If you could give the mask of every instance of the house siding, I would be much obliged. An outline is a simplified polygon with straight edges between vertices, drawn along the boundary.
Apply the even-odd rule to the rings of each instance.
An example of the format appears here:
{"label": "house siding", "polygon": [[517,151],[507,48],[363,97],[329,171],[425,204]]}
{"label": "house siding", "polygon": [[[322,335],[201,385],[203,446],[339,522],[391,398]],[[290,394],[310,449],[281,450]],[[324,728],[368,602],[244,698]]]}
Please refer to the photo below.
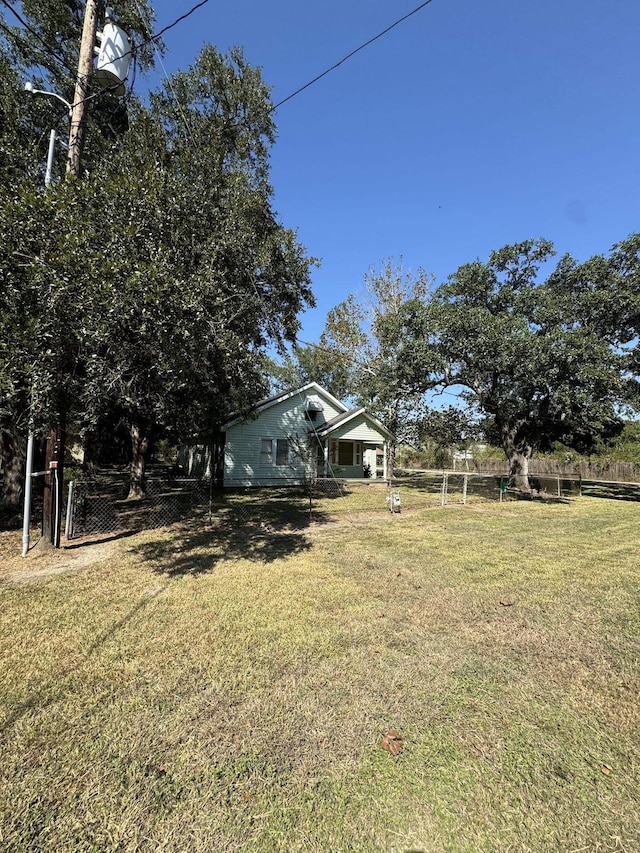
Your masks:
{"label": "house siding", "polygon": [[[251,486],[301,482],[305,478],[304,463],[299,459],[296,464],[284,465],[263,465],[260,461],[261,439],[276,439],[288,436],[304,439],[308,433],[311,425],[305,416],[305,402],[308,395],[303,390],[300,394],[270,406],[252,420],[231,425],[226,430],[224,469],[224,486]],[[316,427],[343,412],[323,395],[314,389],[310,393],[319,398],[324,409],[315,422]]]}
{"label": "house siding", "polygon": [[357,441],[379,445],[383,440],[383,436],[370,423],[364,414],[360,414],[330,433],[330,439]]}

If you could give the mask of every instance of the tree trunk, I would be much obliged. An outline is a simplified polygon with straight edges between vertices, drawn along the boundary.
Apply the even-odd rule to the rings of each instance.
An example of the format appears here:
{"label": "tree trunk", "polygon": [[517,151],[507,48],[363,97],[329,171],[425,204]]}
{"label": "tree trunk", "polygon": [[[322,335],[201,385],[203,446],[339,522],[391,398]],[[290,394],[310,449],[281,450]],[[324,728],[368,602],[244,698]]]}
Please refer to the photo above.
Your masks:
{"label": "tree trunk", "polygon": [[19,511],[23,495],[24,477],[24,469],[26,445],[25,439],[16,429],[12,422],[2,423],[0,427],[0,445],[1,465],[3,474],[2,479],[2,491],[0,497],[0,506],[7,510],[14,511]]}
{"label": "tree trunk", "polygon": [[84,474],[90,477],[94,477],[97,466],[98,445],[97,434],[92,430],[88,430],[83,437],[82,443],[83,457],[82,466]]}
{"label": "tree trunk", "polygon": [[145,496],[146,490],[145,465],[145,456],[148,446],[148,437],[137,424],[130,425],[130,432],[132,447],[132,455],[130,469],[130,485],[127,500],[138,500]]}
{"label": "tree trunk", "polygon": [[520,491],[530,492],[529,473],[529,463],[532,453],[532,448],[528,441],[518,434],[527,421],[522,420],[508,427],[503,427],[501,431],[503,448],[509,463],[509,486]]}
{"label": "tree trunk", "polygon": [[509,463],[509,485],[513,488],[523,491],[530,492],[530,486],[528,472],[530,454],[519,452],[514,450],[512,454],[508,459]]}

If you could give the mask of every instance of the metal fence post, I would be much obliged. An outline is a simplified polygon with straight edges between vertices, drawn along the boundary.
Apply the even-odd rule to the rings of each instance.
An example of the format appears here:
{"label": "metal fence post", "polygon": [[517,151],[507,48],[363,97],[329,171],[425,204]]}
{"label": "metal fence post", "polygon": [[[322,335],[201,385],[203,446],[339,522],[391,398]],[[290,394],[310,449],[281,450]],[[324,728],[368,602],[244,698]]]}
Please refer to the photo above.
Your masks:
{"label": "metal fence post", "polygon": [[441,506],[446,505],[447,494],[448,476],[446,473],[443,473],[443,478],[441,492]]}
{"label": "metal fence post", "polygon": [[68,488],[68,496],[65,527],[65,537],[68,541],[71,537],[72,527],[73,494],[74,488],[74,481],[70,481]]}

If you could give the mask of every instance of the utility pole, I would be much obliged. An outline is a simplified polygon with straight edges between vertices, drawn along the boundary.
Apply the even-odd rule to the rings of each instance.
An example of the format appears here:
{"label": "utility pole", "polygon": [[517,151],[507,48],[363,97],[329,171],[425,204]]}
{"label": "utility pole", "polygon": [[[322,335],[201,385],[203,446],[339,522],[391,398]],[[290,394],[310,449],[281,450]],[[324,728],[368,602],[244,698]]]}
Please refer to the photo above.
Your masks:
{"label": "utility pole", "polygon": [[[56,93],[36,89],[32,83],[25,84],[25,90],[35,94],[51,96],[63,101],[69,109],[70,127],[67,168],[67,176],[80,177],[80,163],[85,140],[87,100],[89,96],[90,80],[94,72],[94,47],[97,37],[101,45],[100,49],[95,48],[98,58],[98,73],[96,79],[100,86],[111,89],[117,96],[123,93],[131,56],[131,42],[126,32],[115,25],[115,17],[111,9],[107,7],[104,32],[99,33],[97,25],[98,0],[86,0],[73,105]],[[65,438],[67,401],[61,398],[58,402],[58,423],[50,431],[46,448],[46,470],[42,524],[40,547],[59,547],[64,477]],[[25,508],[23,524],[23,557],[28,552],[29,536],[30,488],[25,488]],[[51,183],[55,134],[52,130],[50,141],[45,182],[47,186]],[[30,433],[29,447],[31,460],[33,441]],[[31,475],[29,461],[27,477]]]}
{"label": "utility pole", "polygon": [[80,173],[80,161],[83,148],[86,125],[85,116],[90,78],[93,72],[94,47],[96,40],[98,16],[97,0],[87,0],[80,48],[78,70],[70,122],[69,152],[67,166],[67,173],[78,177]]}
{"label": "utility pole", "polygon": [[[94,48],[97,30],[97,0],[87,0],[80,47],[78,69],[73,102],[70,109],[70,122],[69,151],[67,165],[67,175],[72,175],[77,178],[80,174],[80,164],[84,143],[86,124],[86,100],[88,96],[93,68]],[[44,548],[50,547],[59,548],[64,484],[64,461],[66,445],[66,401],[60,400],[59,404],[58,423],[50,432],[47,442],[45,466],[47,473],[45,480],[41,543]]]}

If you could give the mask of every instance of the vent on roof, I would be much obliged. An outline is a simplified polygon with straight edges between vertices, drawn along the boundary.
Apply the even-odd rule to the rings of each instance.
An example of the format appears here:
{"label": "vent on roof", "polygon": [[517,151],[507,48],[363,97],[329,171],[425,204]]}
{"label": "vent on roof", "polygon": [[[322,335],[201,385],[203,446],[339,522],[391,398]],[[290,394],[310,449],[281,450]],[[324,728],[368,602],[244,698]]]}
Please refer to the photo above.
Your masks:
{"label": "vent on roof", "polygon": [[305,415],[307,419],[313,422],[317,419],[319,413],[323,411],[322,405],[318,397],[314,395],[315,396],[307,396],[305,402]]}

